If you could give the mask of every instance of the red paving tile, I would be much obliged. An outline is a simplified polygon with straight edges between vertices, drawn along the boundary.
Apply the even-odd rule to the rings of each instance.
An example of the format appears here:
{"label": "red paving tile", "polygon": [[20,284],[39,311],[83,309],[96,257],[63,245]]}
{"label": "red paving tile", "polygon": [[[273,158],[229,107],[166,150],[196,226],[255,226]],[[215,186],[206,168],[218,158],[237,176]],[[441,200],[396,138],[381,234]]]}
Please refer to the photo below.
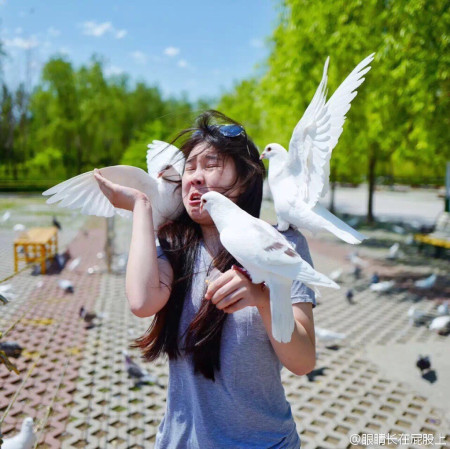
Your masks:
{"label": "red paving tile", "polygon": [[[77,270],[72,272],[66,269],[57,275],[42,276],[45,285],[32,291],[29,298],[12,318],[11,323],[17,322],[4,338],[19,343],[24,349],[21,357],[14,361],[20,371],[20,375],[7,371],[5,367],[0,366],[0,419],[17,392],[21,389],[3,422],[2,431],[5,438],[18,432],[25,416],[32,416],[35,420],[35,424],[44,424],[43,420],[47,417],[46,422],[39,439],[39,447],[58,448],[62,445],[59,437],[64,431],[68,422],[73,394],[76,389],[76,380],[83,352],[83,348],[88,331],[83,321],[79,319],[79,309],[83,305],[88,309],[93,308],[100,289],[100,276],[87,274],[87,267],[100,264],[96,253],[103,251],[105,240],[105,229],[90,229],[88,233],[80,232],[69,246],[70,253],[73,258],[81,256],[82,260]],[[57,279],[68,279],[74,284],[74,293],[66,293],[58,287]],[[31,280],[24,278],[24,283]]]}

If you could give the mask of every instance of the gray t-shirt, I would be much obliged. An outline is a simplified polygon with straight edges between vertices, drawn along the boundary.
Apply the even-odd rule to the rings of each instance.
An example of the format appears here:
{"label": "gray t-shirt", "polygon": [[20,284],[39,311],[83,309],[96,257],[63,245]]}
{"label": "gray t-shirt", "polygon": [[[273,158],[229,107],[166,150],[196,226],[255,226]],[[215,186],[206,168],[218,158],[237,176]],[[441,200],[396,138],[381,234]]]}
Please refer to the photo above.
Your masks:
{"label": "gray t-shirt", "polygon": [[[166,412],[157,432],[155,449],[215,449],[224,448],[237,449],[246,448],[250,449],[277,448],[300,449],[300,441],[289,403],[286,399],[280,376],[282,365],[273,349],[261,318],[256,307],[248,307],[227,316],[224,325],[221,342],[221,370],[215,373],[215,383],[199,373],[194,375],[192,356],[182,351],[182,356],[169,362],[169,380]],[[186,297],[180,323],[179,338],[183,335],[200,306],[208,269],[211,263],[211,258],[202,243],[197,259],[190,293]],[[309,302],[316,306],[314,292],[299,281],[294,281],[291,290],[292,303]],[[302,234],[291,229],[283,233],[304,259],[312,264],[306,240]],[[158,246],[158,257],[165,257],[162,249]]]}

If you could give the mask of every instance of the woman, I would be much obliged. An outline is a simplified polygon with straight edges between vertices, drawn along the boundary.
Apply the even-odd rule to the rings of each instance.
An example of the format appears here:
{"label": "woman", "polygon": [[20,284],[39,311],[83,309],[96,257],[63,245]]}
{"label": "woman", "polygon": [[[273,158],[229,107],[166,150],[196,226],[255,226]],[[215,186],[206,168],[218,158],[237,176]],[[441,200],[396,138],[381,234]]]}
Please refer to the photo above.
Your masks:
{"label": "woman", "polygon": [[[133,229],[126,276],[126,293],[132,312],[139,317],[155,316],[147,333],[135,341],[148,361],[165,354],[169,357],[169,381],[166,413],[157,433],[155,448],[300,448],[300,442],[289,404],[286,400],[280,377],[282,365],[297,375],[307,374],[315,366],[315,341],[312,309],[315,305],[314,293],[301,282],[293,282],[291,294],[296,326],[290,343],[279,343],[271,336],[271,322],[268,287],[253,284],[230,254],[221,246],[217,230],[207,211],[200,209],[200,196],[208,190],[215,190],[227,196],[253,216],[260,217],[264,168],[257,149],[240,125],[216,111],[207,111],[198,117],[196,126],[180,133],[186,140],[180,149],[187,158],[181,184],[184,210],[179,219],[162,227],[155,242],[150,201],[142,192],[110,183],[97,172],[96,179],[114,206],[133,211]],[[299,232],[289,229],[284,234],[306,261],[311,262],[306,240]]]}

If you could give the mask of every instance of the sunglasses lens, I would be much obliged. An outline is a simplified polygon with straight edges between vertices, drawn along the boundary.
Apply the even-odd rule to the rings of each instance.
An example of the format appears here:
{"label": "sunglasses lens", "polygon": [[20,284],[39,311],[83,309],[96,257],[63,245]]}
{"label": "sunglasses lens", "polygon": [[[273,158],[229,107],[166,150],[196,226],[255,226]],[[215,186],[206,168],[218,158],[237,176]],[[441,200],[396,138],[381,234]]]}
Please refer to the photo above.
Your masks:
{"label": "sunglasses lens", "polygon": [[240,135],[244,132],[244,130],[241,126],[232,124],[233,125],[224,125],[220,126],[220,132],[223,136],[228,137],[236,137]]}

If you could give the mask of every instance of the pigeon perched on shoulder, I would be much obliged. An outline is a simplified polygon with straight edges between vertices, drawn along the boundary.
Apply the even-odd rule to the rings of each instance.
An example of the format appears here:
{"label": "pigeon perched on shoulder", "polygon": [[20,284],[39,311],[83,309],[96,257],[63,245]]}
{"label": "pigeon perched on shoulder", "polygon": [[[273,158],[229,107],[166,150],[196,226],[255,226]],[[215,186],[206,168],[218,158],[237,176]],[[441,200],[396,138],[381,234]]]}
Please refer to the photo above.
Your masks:
{"label": "pigeon perched on shoulder", "polygon": [[292,225],[315,233],[320,230],[326,230],[350,244],[358,244],[366,237],[351,227],[319,204],[319,199],[324,198],[329,188],[330,160],[332,152],[342,132],[346,114],[350,108],[350,103],[357,94],[356,90],[364,80],[363,76],[369,71],[374,54],[371,54],[356,66],[327,102],[326,97],[327,73],[329,58],[325,62],[322,79],[311,102],[293,132],[289,145],[289,151],[277,143],[268,144],[261,155],[261,159],[269,159],[268,181],[273,196],[279,231],[285,231]]}
{"label": "pigeon perched on shoulder", "polygon": [[4,439],[2,444],[1,449],[33,449],[36,442],[36,436],[33,427],[33,418],[30,417],[26,417],[22,424],[20,433],[11,438]]}
{"label": "pigeon perched on shoulder", "polygon": [[[170,220],[175,218],[182,212],[183,208],[180,185],[181,176],[184,168],[184,155],[176,147],[165,142],[155,140],[148,146],[147,157],[148,174],[140,168],[124,165],[120,165],[100,168],[100,172],[103,177],[114,183],[136,189],[144,193],[150,198],[152,205],[154,227],[155,231],[163,224]],[[90,171],[69,179],[45,191],[42,195],[51,196],[46,202],[50,204],[59,202],[58,206],[73,209],[81,208],[82,214],[111,217],[115,214],[128,218],[132,218],[132,211],[115,208],[101,190],[94,176],[94,171]]]}
{"label": "pigeon perched on shoulder", "polygon": [[272,226],[266,222],[250,215],[225,196],[215,191],[210,191],[202,195],[200,207],[207,210],[219,231],[221,243],[230,254],[247,270],[253,282],[257,284],[264,282],[268,285],[270,292],[270,306],[272,322],[272,334],[275,340],[286,343],[291,340],[295,325],[291,300],[291,286],[293,280],[298,280],[313,286],[324,286],[339,289],[339,285],[324,275],[316,271],[294,250],[285,237]]}

